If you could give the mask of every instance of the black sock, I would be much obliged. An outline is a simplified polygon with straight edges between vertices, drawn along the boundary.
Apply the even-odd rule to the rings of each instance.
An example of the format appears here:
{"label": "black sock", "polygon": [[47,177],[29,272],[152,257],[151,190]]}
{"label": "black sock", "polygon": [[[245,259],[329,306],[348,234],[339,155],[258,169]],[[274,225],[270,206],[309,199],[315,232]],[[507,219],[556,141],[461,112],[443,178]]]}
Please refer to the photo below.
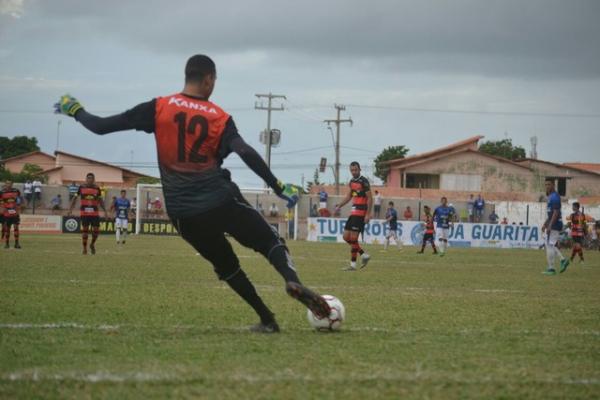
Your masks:
{"label": "black sock", "polygon": [[268,324],[275,321],[274,315],[264,303],[256,291],[254,287],[246,275],[244,271],[240,269],[233,277],[226,281],[229,286],[252,307],[259,316],[263,324]]}
{"label": "black sock", "polygon": [[268,258],[271,263],[279,273],[283,277],[286,282],[293,282],[300,283],[300,281],[286,247],[283,245],[276,245],[270,252]]}

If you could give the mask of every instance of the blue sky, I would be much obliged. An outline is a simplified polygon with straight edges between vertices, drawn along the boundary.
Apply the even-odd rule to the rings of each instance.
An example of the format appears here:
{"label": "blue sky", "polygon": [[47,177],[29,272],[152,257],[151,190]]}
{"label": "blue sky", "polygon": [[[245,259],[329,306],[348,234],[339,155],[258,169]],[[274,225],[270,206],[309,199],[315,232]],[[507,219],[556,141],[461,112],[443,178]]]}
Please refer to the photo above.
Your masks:
{"label": "blue sky", "polygon": [[[88,133],[72,120],[51,114],[51,105],[66,91],[78,97],[88,111],[102,116],[120,112],[149,99],[181,90],[185,60],[191,55],[205,52],[217,62],[218,80],[212,100],[232,114],[242,135],[263,154],[258,135],[266,126],[266,111],[254,110],[255,93],[286,94],[285,111],[273,112],[272,127],[282,130],[282,144],[273,150],[272,166],[276,175],[287,182],[310,180],[321,156],[333,164],[334,156],[331,134],[323,120],[335,118],[334,103],[347,105],[343,117],[352,117],[354,126],[342,125],[342,165],[354,160],[360,161],[367,176],[372,176],[372,160],[385,146],[405,144],[412,155],[476,135],[484,135],[486,140],[510,139],[529,150],[531,136],[538,136],[538,157],[557,162],[577,161],[600,162],[600,46],[596,45],[600,34],[600,3],[595,1],[371,1],[307,1],[295,3],[267,1],[224,1],[217,4],[194,1],[86,1],[0,0],[0,136],[36,135],[44,152],[54,152],[59,128],[59,149],[157,175],[153,136],[129,131],[101,137]],[[235,155],[225,161],[242,187],[262,186]],[[333,176],[329,170],[321,179],[331,183]],[[342,181],[350,175],[343,167]]]}

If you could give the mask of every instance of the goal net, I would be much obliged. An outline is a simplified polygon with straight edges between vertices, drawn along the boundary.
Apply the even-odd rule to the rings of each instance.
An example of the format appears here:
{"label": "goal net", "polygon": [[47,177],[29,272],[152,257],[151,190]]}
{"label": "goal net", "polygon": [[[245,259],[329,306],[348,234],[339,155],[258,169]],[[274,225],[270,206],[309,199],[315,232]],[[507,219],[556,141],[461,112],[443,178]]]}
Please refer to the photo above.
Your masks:
{"label": "goal net", "polygon": [[[165,235],[178,234],[176,230],[171,224],[167,214],[161,184],[138,184],[136,190],[135,207],[135,234],[160,234]],[[283,238],[296,240],[298,236],[298,203],[293,209],[289,210],[285,207],[284,202],[275,195],[270,188],[239,188],[246,200],[258,211],[265,216],[265,218],[279,233]],[[277,214],[273,216],[271,208],[275,203],[277,210]]]}

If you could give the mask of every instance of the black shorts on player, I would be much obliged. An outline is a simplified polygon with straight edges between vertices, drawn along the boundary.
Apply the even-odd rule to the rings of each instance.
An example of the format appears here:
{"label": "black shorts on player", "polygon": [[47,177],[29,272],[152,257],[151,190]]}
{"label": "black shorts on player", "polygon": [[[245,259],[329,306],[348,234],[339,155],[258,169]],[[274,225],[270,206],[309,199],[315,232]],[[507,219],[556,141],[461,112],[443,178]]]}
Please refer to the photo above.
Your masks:
{"label": "black shorts on player", "polygon": [[364,218],[363,216],[351,215],[348,219],[345,224],[344,230],[347,230],[357,232],[362,232],[364,228],[365,223],[364,222]]}
{"label": "black shorts on player", "polygon": [[20,223],[20,216],[14,216],[10,217],[4,217],[4,223],[9,227],[15,225],[19,225]]}
{"label": "black shorts on player", "polygon": [[583,245],[584,241],[584,238],[581,236],[573,236],[572,239],[573,243],[579,243],[577,244]]}
{"label": "black shorts on player", "polygon": [[425,233],[423,236],[423,242],[425,243],[429,241],[432,242],[434,242],[434,237],[432,233]]}
{"label": "black shorts on player", "polygon": [[99,216],[82,216],[81,219],[81,224],[82,226],[86,226],[99,227],[100,225],[100,220]]}

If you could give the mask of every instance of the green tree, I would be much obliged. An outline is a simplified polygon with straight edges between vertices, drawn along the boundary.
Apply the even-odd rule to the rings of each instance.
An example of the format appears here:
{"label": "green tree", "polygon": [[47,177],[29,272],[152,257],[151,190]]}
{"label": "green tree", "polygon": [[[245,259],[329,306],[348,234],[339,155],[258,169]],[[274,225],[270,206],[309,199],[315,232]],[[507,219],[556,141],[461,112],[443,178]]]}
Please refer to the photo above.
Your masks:
{"label": "green tree", "polygon": [[321,184],[319,180],[319,170],[317,167],[314,172],[313,181],[308,181],[307,183],[306,192],[310,193],[311,189],[313,186],[317,186]]}
{"label": "green tree", "polygon": [[387,179],[389,171],[389,166],[383,162],[392,160],[401,159],[405,157],[409,150],[408,148],[403,145],[399,145],[397,146],[390,146],[384,149],[374,160],[375,164],[375,171],[374,175],[379,178],[385,183]]}
{"label": "green tree", "polygon": [[0,139],[0,159],[5,159],[13,157],[35,151],[39,151],[40,149],[38,145],[37,138],[33,137],[21,136],[16,136],[11,139],[7,137],[2,136]]}
{"label": "green tree", "polygon": [[17,174],[19,178],[18,182],[24,182],[30,180],[38,179],[43,182],[47,179],[45,176],[40,175],[41,172],[43,172],[43,168],[36,164],[26,163],[19,174]]}
{"label": "green tree", "polygon": [[526,158],[526,152],[524,148],[520,146],[513,145],[512,140],[507,138],[502,140],[496,141],[488,141],[481,144],[479,148],[481,152],[515,161],[516,160]]}

